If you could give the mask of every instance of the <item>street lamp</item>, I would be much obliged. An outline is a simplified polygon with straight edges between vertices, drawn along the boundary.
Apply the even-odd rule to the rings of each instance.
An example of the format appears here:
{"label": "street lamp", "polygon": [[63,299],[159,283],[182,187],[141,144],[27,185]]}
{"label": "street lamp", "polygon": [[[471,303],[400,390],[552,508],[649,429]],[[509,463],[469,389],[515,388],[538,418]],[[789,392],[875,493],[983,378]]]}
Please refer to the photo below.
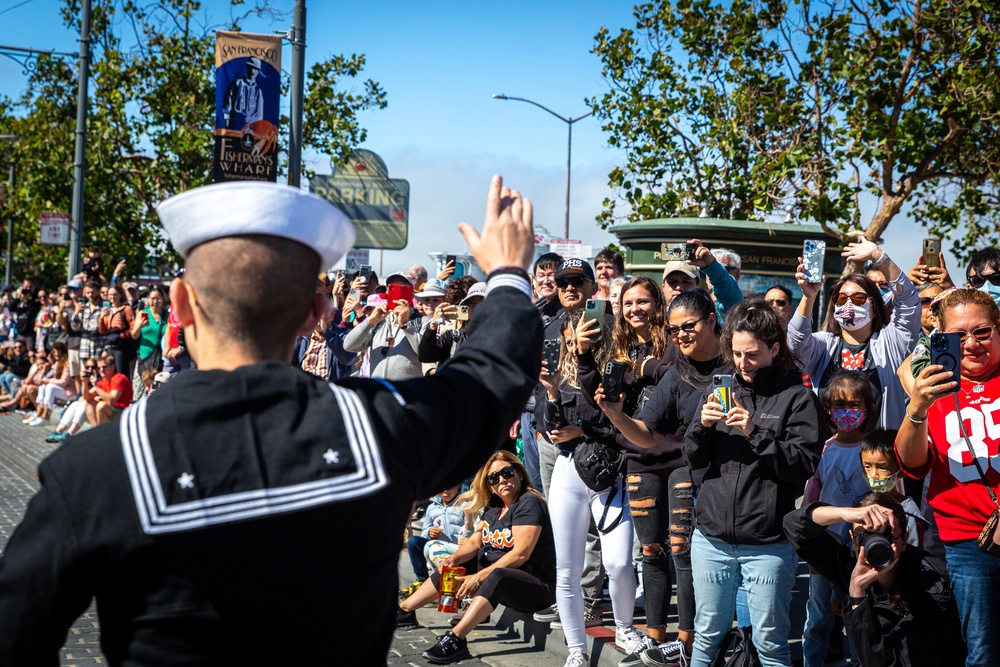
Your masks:
{"label": "street lamp", "polygon": [[574,123],[593,114],[593,110],[576,118],[571,118],[565,117],[532,100],[518,97],[508,96],[504,94],[493,94],[491,98],[503,100],[519,101],[531,104],[549,113],[567,124],[568,128],[568,138],[567,159],[566,182],[565,222],[564,231],[564,238],[569,239],[570,211],[571,156],[572,142],[572,128]]}

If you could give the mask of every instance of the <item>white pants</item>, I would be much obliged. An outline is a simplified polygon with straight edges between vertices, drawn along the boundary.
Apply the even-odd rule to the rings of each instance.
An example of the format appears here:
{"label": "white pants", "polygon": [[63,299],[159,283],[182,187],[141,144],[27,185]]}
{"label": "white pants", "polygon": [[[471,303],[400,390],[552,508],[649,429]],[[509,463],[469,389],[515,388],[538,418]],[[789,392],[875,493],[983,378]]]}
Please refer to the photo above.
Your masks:
{"label": "white pants", "polygon": [[60,424],[67,428],[74,423],[81,427],[86,420],[86,404],[84,400],[80,399],[70,404],[64,412],[60,420]]}
{"label": "white pants", "polygon": [[61,400],[66,399],[68,395],[65,389],[58,385],[46,383],[40,386],[37,396],[37,404],[42,407],[53,409],[56,400]]}
{"label": "white pants", "polygon": [[612,531],[601,535],[602,561],[609,577],[609,587],[616,627],[627,627],[633,624],[636,583],[631,556],[633,537],[633,526],[627,503],[623,507],[620,483],[613,498],[608,498],[609,490],[598,494],[587,487],[579,477],[571,458],[561,455],[556,458],[549,490],[548,502],[555,543],[557,562],[556,598],[560,620],[569,650],[586,652],[586,634],[584,622],[584,604],[581,587],[588,529],[592,515],[595,521],[601,520],[606,503],[611,502],[607,523],[622,515],[622,520]]}

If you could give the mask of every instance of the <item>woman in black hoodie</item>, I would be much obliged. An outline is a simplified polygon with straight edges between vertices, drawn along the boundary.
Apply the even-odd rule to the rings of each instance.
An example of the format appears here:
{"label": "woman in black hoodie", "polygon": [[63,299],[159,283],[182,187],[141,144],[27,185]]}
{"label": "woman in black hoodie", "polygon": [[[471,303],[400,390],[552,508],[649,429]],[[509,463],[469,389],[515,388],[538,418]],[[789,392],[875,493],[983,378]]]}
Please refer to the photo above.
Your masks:
{"label": "woman in black hoodie", "polygon": [[741,303],[728,313],[722,339],[723,354],[735,369],[732,378],[732,404],[727,412],[711,392],[700,411],[700,417],[687,431],[683,449],[696,489],[696,528],[692,541],[692,566],[697,607],[692,667],[708,667],[726,633],[731,627],[740,583],[747,591],[754,644],[764,667],[790,664],[788,611],[797,558],[782,529],[782,517],[792,510],[808,479],[815,471],[828,433],[821,405],[810,389],[804,386],[776,315],[764,301],[756,300]]}

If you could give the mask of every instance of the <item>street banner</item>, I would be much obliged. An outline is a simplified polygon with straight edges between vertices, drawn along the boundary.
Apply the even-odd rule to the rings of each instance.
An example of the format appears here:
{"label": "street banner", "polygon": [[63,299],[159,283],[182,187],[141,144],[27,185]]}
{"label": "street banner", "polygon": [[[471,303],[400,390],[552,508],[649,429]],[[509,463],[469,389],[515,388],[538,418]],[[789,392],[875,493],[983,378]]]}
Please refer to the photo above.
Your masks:
{"label": "street banner", "polygon": [[254,34],[226,31],[216,31],[216,102],[214,182],[247,180],[276,182],[280,108],[281,59],[282,37],[277,35]]}
{"label": "street banner", "polygon": [[40,243],[46,245],[58,245],[67,246],[69,242],[70,215],[68,213],[48,212],[42,212],[40,220]]}
{"label": "street banner", "polygon": [[389,178],[386,163],[376,154],[366,149],[354,150],[348,164],[338,169],[331,175],[315,175],[310,182],[310,191],[339,208],[352,222],[357,234],[355,248],[366,248],[392,250],[400,250],[406,247],[408,239],[408,220],[409,184],[407,180]]}

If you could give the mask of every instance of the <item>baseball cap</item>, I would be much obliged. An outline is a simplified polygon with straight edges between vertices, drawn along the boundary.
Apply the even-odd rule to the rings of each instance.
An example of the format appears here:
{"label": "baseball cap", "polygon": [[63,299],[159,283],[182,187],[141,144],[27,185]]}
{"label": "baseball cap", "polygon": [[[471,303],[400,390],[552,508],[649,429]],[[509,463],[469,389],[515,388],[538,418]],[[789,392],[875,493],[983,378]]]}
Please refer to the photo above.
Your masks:
{"label": "baseball cap", "polygon": [[676,272],[680,272],[697,281],[700,277],[700,273],[697,267],[685,261],[670,261],[665,264],[663,275],[663,280],[665,280],[670,273]]}
{"label": "baseball cap", "polygon": [[444,297],[446,286],[445,282],[437,279],[429,279],[423,286],[423,290],[415,294],[414,297],[423,298]]}
{"label": "baseball cap", "polygon": [[460,305],[465,305],[470,300],[475,297],[486,297],[486,288],[487,286],[485,282],[479,282],[472,285],[469,289],[465,297],[460,301]]}
{"label": "baseball cap", "polygon": [[589,263],[584,260],[576,258],[571,258],[562,262],[555,274],[554,279],[558,280],[563,277],[574,275],[581,275],[591,282],[595,282],[595,277],[593,269]]}
{"label": "baseball cap", "polygon": [[385,283],[387,285],[395,281],[395,282],[412,286],[412,282],[410,277],[406,273],[400,272],[394,272],[387,277]]}

